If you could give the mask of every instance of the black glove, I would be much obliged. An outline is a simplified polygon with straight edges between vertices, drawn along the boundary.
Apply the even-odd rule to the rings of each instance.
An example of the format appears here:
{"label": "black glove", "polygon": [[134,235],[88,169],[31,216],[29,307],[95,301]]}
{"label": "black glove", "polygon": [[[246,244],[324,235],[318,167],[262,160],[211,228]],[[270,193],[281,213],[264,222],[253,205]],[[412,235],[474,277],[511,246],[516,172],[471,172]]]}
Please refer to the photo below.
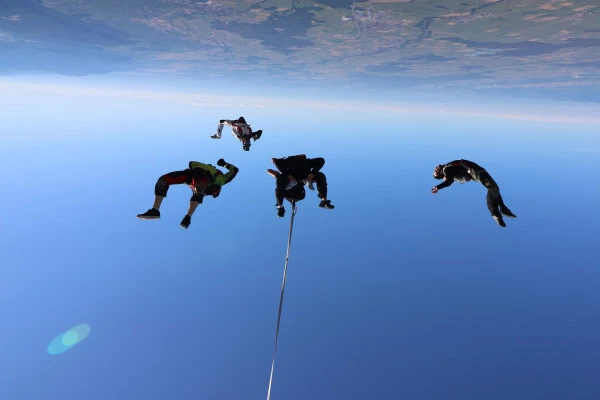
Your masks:
{"label": "black glove", "polygon": [[227,163],[225,161],[223,158],[221,158],[217,161],[217,165],[223,167],[225,167]]}
{"label": "black glove", "polygon": [[283,207],[279,208],[278,209],[278,214],[277,212],[278,217],[284,217],[285,213],[285,208]]}

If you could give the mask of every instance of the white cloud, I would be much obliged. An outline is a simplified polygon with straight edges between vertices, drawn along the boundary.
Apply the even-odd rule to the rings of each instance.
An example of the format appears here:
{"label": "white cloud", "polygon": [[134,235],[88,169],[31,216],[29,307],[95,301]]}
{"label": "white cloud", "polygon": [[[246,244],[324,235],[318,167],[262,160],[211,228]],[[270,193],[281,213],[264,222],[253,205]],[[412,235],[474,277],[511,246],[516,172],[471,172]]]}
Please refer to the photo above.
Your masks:
{"label": "white cloud", "polygon": [[12,15],[7,17],[5,16],[0,17],[0,19],[12,21],[18,22],[16,21],[21,21],[21,19],[20,15]]}

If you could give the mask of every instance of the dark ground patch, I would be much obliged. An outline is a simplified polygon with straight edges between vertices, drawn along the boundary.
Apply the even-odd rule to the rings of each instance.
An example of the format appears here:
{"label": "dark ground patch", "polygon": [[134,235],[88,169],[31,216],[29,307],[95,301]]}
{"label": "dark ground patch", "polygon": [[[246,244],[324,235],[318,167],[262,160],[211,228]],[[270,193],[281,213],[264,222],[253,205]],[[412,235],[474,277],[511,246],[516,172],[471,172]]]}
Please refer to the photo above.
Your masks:
{"label": "dark ground patch", "polygon": [[495,52],[495,54],[483,54],[478,57],[488,57],[499,56],[510,57],[533,56],[552,53],[562,49],[577,48],[600,47],[600,39],[570,39],[563,43],[558,44],[539,42],[525,41],[512,43],[490,42],[480,42],[468,40],[456,37],[450,37],[446,38],[441,38],[437,40],[463,44],[470,48],[477,49],[500,50]]}
{"label": "dark ground patch", "polygon": [[[306,36],[308,29],[312,28],[312,22],[315,16],[313,12],[320,8],[310,7],[308,8],[295,8],[291,10],[282,12],[274,12],[267,21],[259,24],[238,23],[234,22],[227,25],[227,29],[240,35],[245,38],[260,40],[263,45],[274,49],[286,55],[294,54],[293,48],[304,48],[313,45],[312,41],[301,38]],[[219,26],[213,25],[214,29],[219,29]]]}

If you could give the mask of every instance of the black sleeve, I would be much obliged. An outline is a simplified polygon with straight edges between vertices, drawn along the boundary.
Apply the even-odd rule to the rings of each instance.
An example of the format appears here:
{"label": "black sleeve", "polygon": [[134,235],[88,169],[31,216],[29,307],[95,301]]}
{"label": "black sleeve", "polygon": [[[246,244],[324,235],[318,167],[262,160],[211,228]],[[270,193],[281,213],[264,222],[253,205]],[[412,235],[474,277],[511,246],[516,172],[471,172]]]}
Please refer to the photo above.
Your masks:
{"label": "black sleeve", "polygon": [[438,190],[443,188],[448,187],[454,182],[454,177],[450,178],[446,176],[444,182],[443,182],[440,184],[435,186],[439,189]]}

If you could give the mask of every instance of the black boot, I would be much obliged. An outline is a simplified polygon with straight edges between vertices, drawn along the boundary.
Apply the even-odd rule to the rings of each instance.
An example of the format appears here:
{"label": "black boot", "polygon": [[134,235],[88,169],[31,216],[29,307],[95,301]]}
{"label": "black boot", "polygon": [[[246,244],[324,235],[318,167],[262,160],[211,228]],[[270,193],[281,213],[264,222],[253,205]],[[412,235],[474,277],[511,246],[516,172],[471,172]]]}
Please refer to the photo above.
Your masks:
{"label": "black boot", "polygon": [[188,229],[188,228],[191,223],[191,216],[187,215],[185,215],[180,224],[180,226],[186,229]]}
{"label": "black boot", "polygon": [[158,209],[152,208],[142,214],[138,214],[137,217],[137,218],[144,219],[160,219],[160,212]]}
{"label": "black boot", "polygon": [[332,205],[330,200],[322,200],[319,205],[320,208],[330,209],[334,209],[335,208],[334,205]]}

